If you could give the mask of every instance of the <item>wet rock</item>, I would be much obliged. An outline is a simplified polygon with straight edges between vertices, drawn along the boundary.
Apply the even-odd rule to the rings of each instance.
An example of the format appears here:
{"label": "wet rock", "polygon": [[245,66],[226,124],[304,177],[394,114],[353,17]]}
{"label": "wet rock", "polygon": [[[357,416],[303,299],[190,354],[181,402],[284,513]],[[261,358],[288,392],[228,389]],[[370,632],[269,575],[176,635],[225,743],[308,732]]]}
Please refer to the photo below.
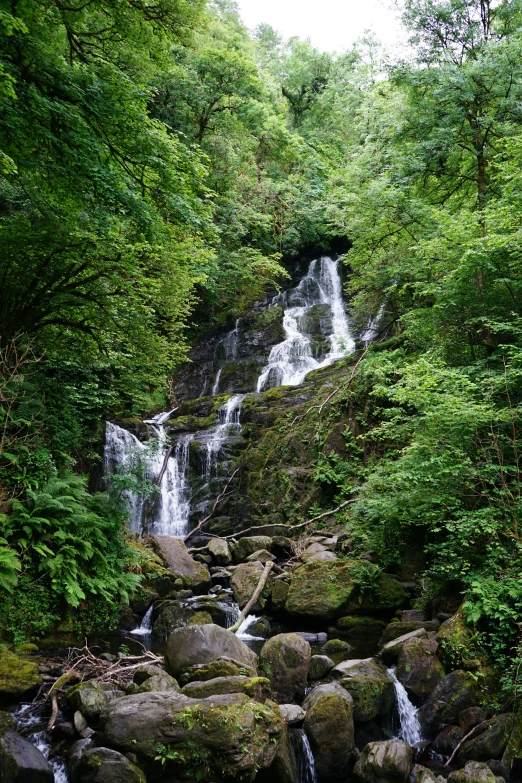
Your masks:
{"label": "wet rock", "polygon": [[383,646],[391,641],[414,631],[424,628],[427,632],[438,631],[440,626],[439,620],[427,621],[392,622],[386,627],[380,640],[379,644]]}
{"label": "wet rock", "polygon": [[433,745],[436,751],[441,755],[449,757],[455,749],[464,736],[464,732],[460,726],[452,725],[448,725],[442,729],[434,740]]}
{"label": "wet rock", "polygon": [[213,624],[197,626],[176,629],[170,634],[167,645],[166,656],[167,669],[176,678],[192,666],[210,663],[226,656],[241,664],[255,668],[257,661],[257,657],[236,635],[225,629]]}
{"label": "wet rock", "polygon": [[104,714],[104,735],[107,743],[123,752],[134,753],[146,762],[146,769],[155,770],[167,779],[186,779],[187,771],[197,769],[200,780],[204,783],[216,780],[238,778],[246,782],[253,780],[258,769],[268,767],[274,760],[285,724],[276,705],[269,702],[260,705],[241,693],[213,696],[207,699],[193,700],[181,694],[168,693],[150,693],[128,696],[109,705]]}
{"label": "wet rock", "polygon": [[310,657],[309,678],[311,680],[319,680],[327,676],[330,671],[334,668],[335,664],[327,655],[315,655]]}
{"label": "wet rock", "polygon": [[385,663],[388,664],[395,662],[398,658],[404,644],[412,639],[427,639],[427,633],[425,629],[418,629],[395,639],[387,643],[381,650],[380,655]]}
{"label": "wet rock", "polygon": [[437,783],[437,779],[432,771],[427,768],[420,765],[415,765],[412,771],[410,780],[412,780],[412,783]]}
{"label": "wet rock", "polygon": [[460,712],[458,718],[459,725],[462,729],[464,734],[466,734],[474,727],[486,720],[487,716],[485,709],[481,707],[470,707]]}
{"label": "wet rock", "polygon": [[371,635],[375,635],[383,630],[385,626],[384,622],[373,617],[357,616],[346,616],[338,619],[336,625],[337,629],[343,632],[343,636],[349,636]]}
{"label": "wet rock", "polygon": [[257,620],[248,627],[248,633],[253,636],[264,638],[268,638],[270,634],[271,630],[271,625],[270,620],[266,617],[261,617]]}
{"label": "wet rock", "polygon": [[35,746],[13,731],[7,731],[0,740],[0,780],[4,783],[54,783],[54,773],[52,767],[39,750]]}
{"label": "wet rock", "polygon": [[267,550],[262,549],[255,552],[247,558],[247,562],[259,562],[264,565],[269,561],[273,561],[274,559],[273,555]]}
{"label": "wet rock", "polygon": [[462,611],[458,611],[457,613],[441,624],[440,628],[437,634],[437,640],[440,646],[443,663],[451,666],[455,660],[460,661],[462,658],[462,651],[468,649],[473,633],[472,629],[465,623]]}
{"label": "wet rock", "polygon": [[226,657],[222,657],[207,664],[198,664],[188,668],[180,678],[180,682],[184,684],[191,682],[201,682],[206,681],[220,677],[239,676],[258,676],[255,668]]}
{"label": "wet rock", "polygon": [[374,721],[370,721],[366,722],[357,722],[355,725],[355,732],[354,737],[356,748],[362,750],[368,743],[385,741],[390,738],[389,735],[385,734],[381,726]]}
{"label": "wet rock", "polygon": [[153,624],[152,637],[154,641],[163,642],[167,640],[171,632],[177,628],[184,627],[188,622],[194,613],[193,609],[185,605],[182,601],[174,600],[164,600],[153,614]]}
{"label": "wet rock", "polygon": [[212,616],[209,612],[205,611],[198,611],[188,620],[187,626],[201,625],[212,624],[213,620]]}
{"label": "wet rock", "polygon": [[270,596],[272,609],[276,612],[278,612],[284,609],[288,596],[290,586],[288,582],[280,578],[279,578],[272,581],[270,587]]}
{"label": "wet rock", "polygon": [[125,693],[112,684],[89,681],[75,686],[67,691],[67,700],[73,710],[81,712],[87,721],[97,721],[102,711],[111,701],[122,697]]}
{"label": "wet rock", "polygon": [[212,538],[207,545],[207,549],[217,564],[221,566],[228,566],[232,561],[232,556],[228,542],[226,540],[218,538]]}
{"label": "wet rock", "polygon": [[[247,562],[238,566],[234,571],[230,581],[230,585],[234,593],[235,600],[242,609],[251,598],[259,582],[264,570],[264,566],[259,562]],[[266,597],[262,594],[267,592],[266,587],[259,598],[253,611],[263,609],[266,603]]]}
{"label": "wet rock", "polygon": [[244,693],[256,701],[263,703],[270,697],[270,682],[267,678],[261,677],[232,676],[228,677],[220,677],[201,682],[192,682],[184,686],[182,690],[183,694],[191,698],[206,698],[210,696],[233,693]]}
{"label": "wet rock", "polygon": [[332,783],[346,778],[350,767],[351,755],[354,745],[354,731],[352,699],[337,682],[318,686],[309,693],[303,704],[306,715],[303,728],[309,740],[314,757],[318,783]]}
{"label": "wet rock", "polygon": [[401,740],[387,740],[389,741],[371,743],[364,748],[357,761],[354,770],[354,779],[359,783],[405,783],[408,779],[412,765],[412,754],[411,747],[405,742]]}
{"label": "wet rock", "polygon": [[471,674],[458,669],[444,677],[424,704],[419,711],[419,720],[424,731],[428,736],[438,733],[444,725],[457,723],[459,713],[464,709],[480,705],[477,689],[476,678]]}
{"label": "wet rock", "polygon": [[337,653],[347,653],[353,650],[353,646],[347,642],[343,640],[339,639],[330,639],[324,644],[322,648],[322,652]]}
{"label": "wet rock", "polygon": [[93,739],[87,738],[89,739],[81,739],[74,742],[67,752],[66,763],[67,770],[69,781],[69,783],[78,783],[78,779],[76,773],[78,766],[83,755],[86,751],[93,747],[94,743]]}
{"label": "wet rock", "polygon": [[411,700],[416,704],[420,704],[428,697],[444,676],[444,670],[440,661],[436,655],[438,644],[435,640],[414,638],[402,644],[395,673],[398,679],[404,686]]}
{"label": "wet rock", "polygon": [[135,671],[133,677],[133,682],[140,685],[144,682],[149,678],[157,675],[161,675],[165,674],[165,670],[159,666],[152,664],[148,664],[138,667]]}
{"label": "wet rock", "polygon": [[293,726],[301,723],[304,721],[306,714],[303,708],[295,704],[280,704],[279,707],[282,717],[288,725]]}
{"label": "wet rock", "polygon": [[344,661],[332,670],[332,675],[340,680],[340,684],[352,695],[354,706],[354,720],[364,722],[370,721],[379,716],[388,714],[393,708],[395,701],[395,692],[393,682],[383,665],[374,658],[360,660]]}
{"label": "wet rock", "polygon": [[182,540],[167,536],[153,536],[152,540],[166,562],[171,573],[181,580],[184,588],[189,588],[197,593],[206,591],[211,585],[210,575],[207,567],[192,558]]}
{"label": "wet rock", "polygon": [[165,672],[148,678],[139,686],[138,692],[142,693],[158,691],[173,692],[180,692],[180,688],[176,679]]}
{"label": "wet rock", "polygon": [[138,767],[117,751],[102,747],[87,750],[82,755],[76,769],[76,780],[80,783],[146,783],[145,775]]}
{"label": "wet rock", "polygon": [[311,653],[309,643],[296,633],[286,633],[274,636],[263,645],[259,658],[259,669],[270,681],[274,698],[279,704],[303,698],[308,677]]}
{"label": "wet rock", "polygon": [[500,759],[505,751],[509,737],[513,727],[514,719],[512,714],[501,714],[486,722],[486,724],[478,730],[478,736],[471,737],[460,749],[455,760],[458,765],[462,765],[469,761],[485,761],[489,759]]}
{"label": "wet rock", "polygon": [[0,649],[0,704],[7,704],[17,701],[21,701],[27,696],[38,689],[42,682],[37,662],[26,657],[9,651]]}
{"label": "wet rock", "polygon": [[5,711],[0,711],[0,737],[4,735],[7,732],[12,731],[16,731],[16,723],[9,712]]}
{"label": "wet rock", "polygon": [[465,768],[460,770],[451,772],[448,778],[448,783],[498,783],[498,780],[486,763],[471,761],[466,764]]}
{"label": "wet rock", "polygon": [[260,550],[266,550],[271,551],[272,547],[272,539],[267,536],[253,536],[240,538],[236,543],[232,545],[232,553],[235,563],[237,564],[245,562],[249,556]]}

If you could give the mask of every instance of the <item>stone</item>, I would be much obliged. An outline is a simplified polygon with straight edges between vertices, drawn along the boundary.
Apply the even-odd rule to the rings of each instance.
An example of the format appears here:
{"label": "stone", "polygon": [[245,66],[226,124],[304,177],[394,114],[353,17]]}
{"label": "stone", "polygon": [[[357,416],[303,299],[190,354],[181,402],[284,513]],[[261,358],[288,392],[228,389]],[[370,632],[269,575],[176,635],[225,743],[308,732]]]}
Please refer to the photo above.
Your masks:
{"label": "stone", "polygon": [[283,610],[287,600],[290,587],[289,583],[280,578],[273,580],[270,584],[270,598],[273,611],[278,612]]}
{"label": "stone", "polygon": [[38,689],[42,682],[40,674],[38,670],[38,663],[24,656],[16,654],[7,650],[0,649],[0,704],[7,704],[18,701],[21,701],[27,696]]}
{"label": "stone", "polygon": [[260,550],[264,550],[271,551],[272,547],[272,540],[269,536],[253,536],[240,538],[232,547],[232,553],[235,564],[243,563],[251,555]]}
{"label": "stone", "polygon": [[145,775],[140,769],[121,753],[104,747],[88,749],[82,755],[77,765],[75,775],[79,783],[146,783]]}
{"label": "stone", "polygon": [[352,645],[345,641],[340,639],[330,639],[321,648],[322,652],[339,653],[347,653],[354,649]]}
{"label": "stone", "polygon": [[498,783],[497,779],[486,763],[471,761],[466,764],[464,769],[451,772],[447,779],[449,783]]}
{"label": "stone", "polygon": [[194,560],[191,556],[182,540],[168,536],[161,536],[157,535],[152,537],[153,542],[159,550],[168,567],[169,571],[182,581],[184,588],[189,588],[197,593],[201,593],[206,592],[211,585],[210,575],[208,569],[205,565]]}
{"label": "stone", "polygon": [[439,620],[433,621],[410,621],[406,622],[402,621],[397,622],[393,622],[386,626],[379,642],[379,645],[383,646],[389,642],[413,631],[424,628],[427,632],[438,631],[440,627]]}
{"label": "stone", "polygon": [[202,682],[221,677],[238,676],[257,676],[257,672],[255,668],[226,657],[222,657],[207,664],[198,664],[188,668],[186,672],[181,675],[180,680],[184,685],[190,682]]}
{"label": "stone", "polygon": [[288,725],[293,726],[301,723],[304,721],[306,714],[303,708],[295,704],[280,704],[279,707],[282,717]]}
{"label": "stone", "polygon": [[422,628],[417,630],[410,632],[387,643],[381,650],[380,655],[385,663],[389,664],[397,661],[404,644],[412,639],[427,639],[428,635],[425,629]]}
{"label": "stone", "polygon": [[461,661],[463,657],[471,657],[466,652],[469,648],[470,643],[473,635],[473,631],[466,623],[462,612],[460,609],[457,613],[441,624],[440,628],[437,634],[437,640],[440,646],[443,663],[449,666],[454,665],[454,661]]}
{"label": "stone", "polygon": [[405,741],[395,739],[382,742],[369,743],[362,751],[354,767],[353,779],[359,783],[405,783],[408,779],[412,765],[412,749]]}
{"label": "stone", "polygon": [[464,736],[464,732],[460,726],[452,725],[448,725],[443,728],[436,737],[433,743],[435,750],[440,754],[447,757],[451,755]]}
{"label": "stone", "polygon": [[[233,591],[235,599],[240,608],[244,608],[252,596],[264,571],[264,567],[261,563],[256,561],[243,563],[236,568],[230,580],[230,585]],[[266,599],[263,593],[268,591],[265,588],[252,610],[263,609],[266,603]]]}
{"label": "stone", "polygon": [[470,761],[486,761],[490,759],[500,759],[505,751],[509,737],[513,728],[514,720],[513,715],[504,713],[488,720],[477,736],[473,736],[465,742],[458,752],[455,761],[457,765],[463,765]]}
{"label": "stone", "polygon": [[355,721],[366,722],[387,714],[392,711],[395,701],[395,691],[393,681],[386,670],[382,663],[373,658],[344,661],[332,670],[332,674],[335,678],[340,679],[340,683],[352,696],[354,705],[353,712]]}
{"label": "stone", "polygon": [[205,611],[198,611],[188,620],[187,626],[200,625],[212,624],[213,620],[212,616],[209,612]]}
{"label": "stone", "polygon": [[413,638],[406,641],[401,647],[395,672],[397,678],[403,685],[413,703],[418,705],[424,702],[444,676],[444,669],[436,654],[438,647],[436,640]]}
{"label": "stone", "polygon": [[270,681],[274,698],[279,704],[301,699],[304,695],[305,689],[307,683],[311,652],[309,643],[296,633],[283,633],[275,636],[268,640],[262,647],[259,658],[259,669]]}
{"label": "stone", "polygon": [[[303,619],[322,620],[331,619],[349,613],[398,608],[404,603],[407,597],[404,588],[395,580],[380,571],[378,567],[363,561],[310,562],[297,567],[293,572],[285,608],[289,614]],[[368,578],[368,571],[373,571],[375,582],[375,590],[360,594],[358,578],[361,582]]]}
{"label": "stone", "polygon": [[140,685],[144,682],[149,678],[157,675],[161,675],[165,674],[165,670],[159,666],[152,664],[147,664],[138,667],[135,671],[133,677],[133,682]]}
{"label": "stone", "polygon": [[476,678],[470,673],[461,670],[457,670],[445,676],[440,682],[427,700],[420,709],[418,717],[424,732],[428,737],[439,733],[444,725],[457,723],[459,713],[464,709],[480,705],[477,690]]}
{"label": "stone", "polygon": [[306,715],[304,723],[304,730],[308,738],[314,757],[318,783],[336,783],[336,781],[346,779],[350,765],[352,751],[354,747],[354,730],[352,700],[345,690],[336,683],[330,683],[315,687],[308,695],[303,704]]}
{"label": "stone", "polygon": [[203,783],[210,783],[216,780],[238,778],[247,783],[254,778],[258,769],[269,767],[274,760],[285,725],[276,704],[268,701],[263,705],[240,693],[213,696],[206,699],[192,699],[182,694],[157,692],[127,696],[110,704],[104,713],[104,738],[108,744],[124,753],[135,753],[151,781],[156,774],[162,779],[186,779],[186,775]]}
{"label": "stone", "polygon": [[272,554],[266,550],[259,550],[255,552],[247,558],[247,562],[259,562],[265,565],[269,561],[274,561],[274,558]]}
{"label": "stone", "polygon": [[257,656],[233,633],[215,624],[210,624],[176,629],[169,636],[165,658],[168,671],[176,678],[192,666],[210,663],[224,657],[232,658],[236,662],[255,668],[257,664]]}
{"label": "stone", "polygon": [[5,711],[0,711],[0,737],[6,733],[10,731],[16,731],[16,723],[12,716],[9,712]]}
{"label": "stone", "polygon": [[369,742],[379,742],[389,739],[389,734],[385,734],[381,726],[376,721],[370,721],[366,722],[357,722],[355,725],[355,734],[354,736],[356,748],[361,751]]}
{"label": "stone", "polygon": [[385,626],[384,622],[373,617],[357,616],[347,616],[338,618],[336,625],[337,629],[343,632],[343,636],[347,635],[347,637],[365,635],[363,636],[381,634]]}
{"label": "stone", "polygon": [[67,753],[66,764],[68,776],[70,783],[78,783],[78,778],[76,774],[76,771],[82,757],[85,752],[94,746],[94,741],[89,738],[87,739],[82,739],[78,740],[72,744]]}
{"label": "stone", "polygon": [[232,560],[232,556],[228,542],[226,540],[219,538],[212,538],[207,545],[207,550],[219,566],[227,566],[231,564]]}
{"label": "stone", "polygon": [[157,642],[166,642],[171,632],[177,628],[186,626],[194,612],[192,607],[185,605],[184,601],[172,600],[164,600],[153,614],[153,622],[152,639]]}
{"label": "stone", "polygon": [[270,682],[267,678],[261,677],[232,676],[228,677],[220,677],[200,682],[193,682],[189,683],[183,687],[182,693],[191,698],[208,698],[209,696],[233,693],[244,693],[256,701],[263,703],[270,697]]}
{"label": "stone", "polygon": [[38,748],[13,731],[8,731],[0,738],[0,780],[4,783],[54,783],[54,773],[51,766]]}
{"label": "stone", "polygon": [[143,693],[156,691],[175,692],[180,692],[180,687],[176,679],[165,672],[161,674],[155,675],[146,679],[139,687],[138,692]]}
{"label": "stone", "polygon": [[486,710],[482,707],[470,707],[460,712],[458,718],[458,722],[465,735],[475,726],[485,721],[487,717]]}
{"label": "stone", "polygon": [[80,711],[87,721],[92,721],[96,722],[103,710],[111,700],[122,697],[125,694],[113,684],[103,683],[92,681],[87,681],[73,687],[68,690],[66,696],[68,702],[74,711]]}
{"label": "stone", "polygon": [[437,783],[437,780],[433,772],[427,768],[420,765],[415,765],[412,771],[411,778],[413,779],[413,783]]}
{"label": "stone", "polygon": [[334,662],[327,655],[314,655],[310,657],[309,678],[311,680],[319,680],[327,676],[334,667],[335,666]]}

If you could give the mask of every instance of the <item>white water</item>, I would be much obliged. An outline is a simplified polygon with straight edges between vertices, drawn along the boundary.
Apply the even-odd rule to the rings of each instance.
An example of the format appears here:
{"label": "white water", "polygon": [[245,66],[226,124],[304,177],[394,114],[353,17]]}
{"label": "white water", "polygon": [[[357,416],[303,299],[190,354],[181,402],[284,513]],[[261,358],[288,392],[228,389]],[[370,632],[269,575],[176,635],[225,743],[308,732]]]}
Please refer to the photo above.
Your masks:
{"label": "white water", "polygon": [[219,368],[212,388],[212,393],[211,391],[212,396],[216,396],[219,390],[219,384],[222,371],[223,368]]}
{"label": "white water", "polygon": [[140,626],[130,631],[131,634],[136,635],[141,635],[146,636],[151,635],[152,631],[152,619],[153,605],[151,605],[142,619]]}
{"label": "white water", "polygon": [[218,462],[218,457],[222,447],[227,438],[232,435],[239,435],[241,432],[241,425],[240,420],[242,403],[245,396],[241,394],[231,396],[224,405],[218,409],[218,423],[209,433],[209,438],[206,445],[207,447],[205,471],[207,483],[212,478],[217,476]]}
{"label": "white water", "polygon": [[237,637],[243,640],[262,640],[263,637],[254,636],[247,633],[248,629],[255,623],[260,619],[255,615],[248,615],[243,621],[240,626],[236,632]]}
{"label": "white water", "polygon": [[[106,440],[104,452],[104,469],[105,475],[125,470],[130,470],[143,456],[146,447],[130,432],[110,422],[106,422]],[[141,522],[144,502],[144,498],[127,489],[122,493],[129,512],[129,527],[134,532],[139,532],[141,528]]]}
{"label": "white water", "polygon": [[54,774],[54,783],[68,783],[68,779],[65,761],[60,757],[49,758],[51,746],[48,736],[44,730],[39,730],[46,722],[35,710],[33,704],[22,704],[13,714],[17,727],[21,734],[39,750],[52,766]]}
{"label": "white water", "polygon": [[240,613],[240,609],[237,603],[232,601],[231,603],[227,605],[225,612],[225,618],[226,628],[230,628],[233,624],[234,625],[238,618]]}
{"label": "white water", "polygon": [[382,303],[376,316],[369,318],[366,328],[361,335],[361,341],[367,345],[371,343],[378,335],[381,322],[384,314],[385,304]]}
{"label": "white water", "polygon": [[298,729],[301,738],[300,747],[300,751],[298,755],[298,761],[300,777],[300,783],[317,783],[314,758],[308,739],[303,729]]}
{"label": "white water", "polygon": [[393,667],[387,670],[394,683],[397,705],[399,715],[400,725],[399,738],[404,740],[412,746],[422,741],[421,727],[418,718],[418,709],[411,702],[404,687],[398,680],[395,674],[395,668]]}
{"label": "white water", "polygon": [[[308,272],[302,279],[296,288],[288,292],[286,299],[291,305],[284,310],[283,325],[286,340],[272,347],[267,364],[258,378],[257,387],[258,392],[281,385],[296,385],[302,382],[310,371],[329,365],[353,351],[355,346],[346,315],[342,294],[342,288],[336,261],[325,256],[311,262]],[[321,359],[314,357],[311,337],[303,331],[303,322],[311,308],[319,304],[326,304],[330,307],[332,323],[332,332],[329,338],[330,346],[328,353]],[[273,299],[273,304],[280,304],[283,297],[279,294]]]}

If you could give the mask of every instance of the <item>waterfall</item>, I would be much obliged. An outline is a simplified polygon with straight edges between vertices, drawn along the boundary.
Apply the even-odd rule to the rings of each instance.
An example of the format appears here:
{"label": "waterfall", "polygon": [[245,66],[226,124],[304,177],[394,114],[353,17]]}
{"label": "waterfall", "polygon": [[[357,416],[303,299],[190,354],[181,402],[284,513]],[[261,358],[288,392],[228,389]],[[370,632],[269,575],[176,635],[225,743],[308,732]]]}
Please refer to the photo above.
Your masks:
{"label": "waterfall", "polygon": [[151,635],[152,631],[152,623],[153,603],[151,605],[145,614],[139,626],[131,631],[129,632],[135,635]]}
{"label": "waterfall", "polygon": [[211,391],[212,396],[216,396],[218,392],[219,388],[219,384],[222,371],[222,368],[219,368],[216,375],[214,383],[212,389],[212,393]]}
{"label": "waterfall", "polygon": [[238,618],[240,613],[239,605],[235,602],[231,602],[230,604],[227,604],[225,612],[225,618],[226,628],[230,628],[233,624],[234,625]]}
{"label": "waterfall", "polygon": [[[106,476],[125,470],[130,470],[138,465],[142,458],[146,447],[130,432],[110,422],[106,422],[106,439],[104,453],[104,471]],[[128,521],[130,529],[134,532],[139,532],[141,528],[141,523],[144,501],[143,497],[129,490],[125,490],[122,494],[128,509]]]}
{"label": "waterfall", "polygon": [[240,420],[242,403],[245,395],[234,395],[229,398],[225,404],[218,409],[218,423],[209,433],[210,436],[207,442],[205,474],[207,482],[217,475],[218,461],[219,454],[223,444],[231,434],[240,434],[241,430]]}
{"label": "waterfall", "polygon": [[404,687],[398,680],[395,674],[395,668],[393,667],[387,670],[389,675],[393,681],[394,685],[400,724],[399,738],[402,739],[412,746],[422,741],[421,729],[418,717],[418,710],[411,702]]}
{"label": "waterfall", "polygon": [[[351,335],[342,297],[342,288],[336,262],[328,257],[322,257],[319,261],[314,260],[310,263],[309,270],[297,287],[288,292],[285,297],[278,293],[271,304],[280,304],[284,299],[291,305],[284,310],[283,325],[285,336],[284,341],[272,347],[267,363],[258,378],[257,385],[258,392],[281,385],[296,385],[302,382],[310,371],[327,366],[354,350],[355,343]],[[329,337],[329,351],[321,358],[315,357],[311,336],[305,332],[305,319],[313,307],[320,304],[329,306],[331,315],[331,333]]]}
{"label": "waterfall", "polygon": [[49,758],[51,746],[48,735],[44,729],[47,722],[47,718],[43,719],[40,713],[41,708],[31,704],[23,704],[13,713],[13,717],[16,722],[18,731],[23,736],[41,752],[51,765],[54,775],[54,783],[68,783],[68,778],[65,760],[60,757],[55,757]]}
{"label": "waterfall", "polygon": [[258,621],[260,619],[255,615],[248,615],[243,621],[240,626],[236,632],[236,636],[244,641],[245,640],[260,640],[264,637],[253,636],[247,633],[248,628]]}
{"label": "waterfall", "polygon": [[300,778],[300,783],[317,783],[317,779],[315,769],[315,764],[313,755],[307,736],[303,729],[297,729],[300,736],[300,742],[298,748],[298,762]]}
{"label": "waterfall", "polygon": [[377,315],[369,318],[366,328],[360,337],[361,341],[367,345],[371,343],[378,336],[380,324],[384,315],[385,307],[385,302],[379,308]]}
{"label": "waterfall", "polygon": [[[160,495],[153,525],[154,532],[158,534],[181,538],[187,533],[190,510],[190,487],[187,475],[191,442],[195,436],[191,435],[182,435],[176,444],[173,453],[167,462],[167,466],[159,489]],[[156,475],[158,475],[164,461],[164,454],[162,450],[156,462]]]}

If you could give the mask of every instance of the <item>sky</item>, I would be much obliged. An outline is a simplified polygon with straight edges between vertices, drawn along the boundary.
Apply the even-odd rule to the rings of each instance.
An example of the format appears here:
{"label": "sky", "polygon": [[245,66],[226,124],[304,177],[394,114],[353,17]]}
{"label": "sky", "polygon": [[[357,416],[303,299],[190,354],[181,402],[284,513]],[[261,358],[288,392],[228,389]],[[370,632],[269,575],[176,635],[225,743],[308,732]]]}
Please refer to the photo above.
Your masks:
{"label": "sky", "polygon": [[349,48],[354,41],[363,36],[366,30],[371,29],[391,53],[404,40],[404,34],[396,17],[396,11],[392,10],[391,0],[238,0],[238,4],[243,21],[248,28],[253,28],[261,23],[268,23],[285,37],[297,36],[303,39],[310,38],[313,45],[322,50],[342,52]]}

